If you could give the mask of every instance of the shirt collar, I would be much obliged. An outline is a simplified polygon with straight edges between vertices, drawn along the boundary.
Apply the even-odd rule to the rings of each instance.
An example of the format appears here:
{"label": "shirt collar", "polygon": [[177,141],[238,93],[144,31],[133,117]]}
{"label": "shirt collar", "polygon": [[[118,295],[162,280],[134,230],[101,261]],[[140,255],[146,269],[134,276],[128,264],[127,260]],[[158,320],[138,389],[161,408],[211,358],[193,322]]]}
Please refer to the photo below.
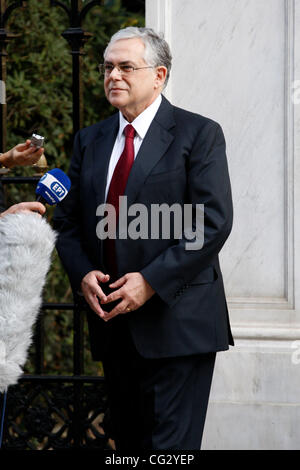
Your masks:
{"label": "shirt collar", "polygon": [[[161,103],[162,99],[161,95],[159,95],[152,104],[145,109],[142,113],[138,115],[134,121],[131,124],[134,128],[136,132],[141,139],[145,139],[144,138],[149,128],[152,121],[156,114]],[[129,123],[124,117],[122,113],[119,110],[119,126],[118,139],[121,139],[124,129]]]}

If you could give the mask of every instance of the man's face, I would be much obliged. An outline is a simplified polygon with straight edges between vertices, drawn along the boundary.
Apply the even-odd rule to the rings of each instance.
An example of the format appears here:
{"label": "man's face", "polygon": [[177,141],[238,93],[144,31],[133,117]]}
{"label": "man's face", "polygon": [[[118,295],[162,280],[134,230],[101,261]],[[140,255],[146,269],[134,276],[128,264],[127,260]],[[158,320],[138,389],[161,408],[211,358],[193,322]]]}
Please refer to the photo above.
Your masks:
{"label": "man's face", "polygon": [[[115,67],[110,75],[104,77],[104,87],[106,96],[109,102],[115,107],[119,109],[130,122],[152,103],[161,91],[159,78],[156,68],[147,68],[133,71],[127,75],[122,75]],[[145,46],[142,40],[137,38],[119,40],[108,47],[105,57],[105,62],[114,65],[124,64],[136,67],[145,67],[149,65],[143,60]]]}

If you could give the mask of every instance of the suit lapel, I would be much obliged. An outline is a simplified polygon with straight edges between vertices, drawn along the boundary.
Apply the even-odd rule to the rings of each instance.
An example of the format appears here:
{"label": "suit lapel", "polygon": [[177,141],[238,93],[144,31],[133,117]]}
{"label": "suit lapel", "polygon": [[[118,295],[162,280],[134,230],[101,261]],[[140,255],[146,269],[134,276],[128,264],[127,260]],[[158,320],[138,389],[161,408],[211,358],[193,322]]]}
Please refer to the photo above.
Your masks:
{"label": "suit lapel", "polygon": [[151,172],[154,167],[163,156],[174,139],[174,135],[169,130],[175,126],[172,106],[164,97],[155,117],[152,122],[145,137],[132,167],[127,183],[125,194],[127,197],[127,202],[128,206],[134,203],[147,177]]}
{"label": "suit lapel", "polygon": [[119,118],[117,113],[112,118],[102,130],[101,135],[94,141],[93,146],[93,185],[97,196],[97,206],[104,202],[108,168],[110,159],[115,141],[117,136],[119,125]]}

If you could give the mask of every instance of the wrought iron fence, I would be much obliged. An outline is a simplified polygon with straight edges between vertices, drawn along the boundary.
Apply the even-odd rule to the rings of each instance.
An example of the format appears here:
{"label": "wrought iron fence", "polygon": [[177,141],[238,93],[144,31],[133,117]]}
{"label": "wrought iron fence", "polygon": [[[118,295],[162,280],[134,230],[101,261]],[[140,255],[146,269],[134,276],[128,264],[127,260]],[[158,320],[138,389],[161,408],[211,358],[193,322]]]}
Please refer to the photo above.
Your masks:
{"label": "wrought iron fence", "polygon": [[[112,449],[113,443],[109,423],[109,414],[105,389],[105,383],[103,377],[92,377],[84,375],[83,360],[83,332],[84,308],[76,301],[75,304],[44,304],[36,326],[34,345],[35,349],[35,373],[24,375],[17,385],[9,387],[7,398],[7,406],[4,430],[3,449],[8,450],[41,450],[83,448]],[[43,326],[44,313],[48,310],[69,310],[73,315],[73,375],[43,375],[43,345],[45,332]]]}
{"label": "wrought iron fence", "polygon": [[[9,387],[7,401],[2,450],[38,450],[87,448],[108,449],[114,448],[113,437],[110,427],[109,412],[103,376],[84,376],[84,305],[79,298],[74,298],[74,303],[44,303],[36,325],[34,341],[34,373],[22,375],[17,385]],[[68,3],[54,0],[50,0],[49,7],[62,8],[69,19],[69,28],[62,33],[62,37],[67,40],[71,48],[73,84],[72,88],[73,102],[73,134],[82,127],[82,93],[81,64],[84,44],[91,34],[82,30],[82,24],[87,13],[96,5],[100,5],[102,0],[92,0],[83,4],[81,0],[72,0]],[[67,311],[73,316],[73,375],[44,375],[44,313],[52,310]],[[0,0],[0,83],[6,83],[6,70],[7,44],[16,37],[6,30],[7,21],[14,10],[26,6],[26,1],[16,1],[7,6],[5,0]],[[0,120],[1,124],[0,141],[0,151],[4,152],[6,145],[6,125],[7,107],[3,101],[0,105]],[[40,177],[5,177],[0,180],[1,185],[30,183],[35,185]]]}

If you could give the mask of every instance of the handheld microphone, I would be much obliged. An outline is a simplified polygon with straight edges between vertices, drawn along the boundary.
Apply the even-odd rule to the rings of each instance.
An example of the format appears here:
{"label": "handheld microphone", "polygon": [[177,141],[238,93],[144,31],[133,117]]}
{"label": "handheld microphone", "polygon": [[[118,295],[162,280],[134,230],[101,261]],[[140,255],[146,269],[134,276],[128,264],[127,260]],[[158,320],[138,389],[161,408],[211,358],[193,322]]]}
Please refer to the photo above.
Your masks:
{"label": "handheld microphone", "polygon": [[61,170],[57,168],[54,168],[43,175],[40,179],[37,185],[36,189],[37,201],[51,205],[57,204],[63,200],[67,195],[71,187],[71,183],[69,177]]}

